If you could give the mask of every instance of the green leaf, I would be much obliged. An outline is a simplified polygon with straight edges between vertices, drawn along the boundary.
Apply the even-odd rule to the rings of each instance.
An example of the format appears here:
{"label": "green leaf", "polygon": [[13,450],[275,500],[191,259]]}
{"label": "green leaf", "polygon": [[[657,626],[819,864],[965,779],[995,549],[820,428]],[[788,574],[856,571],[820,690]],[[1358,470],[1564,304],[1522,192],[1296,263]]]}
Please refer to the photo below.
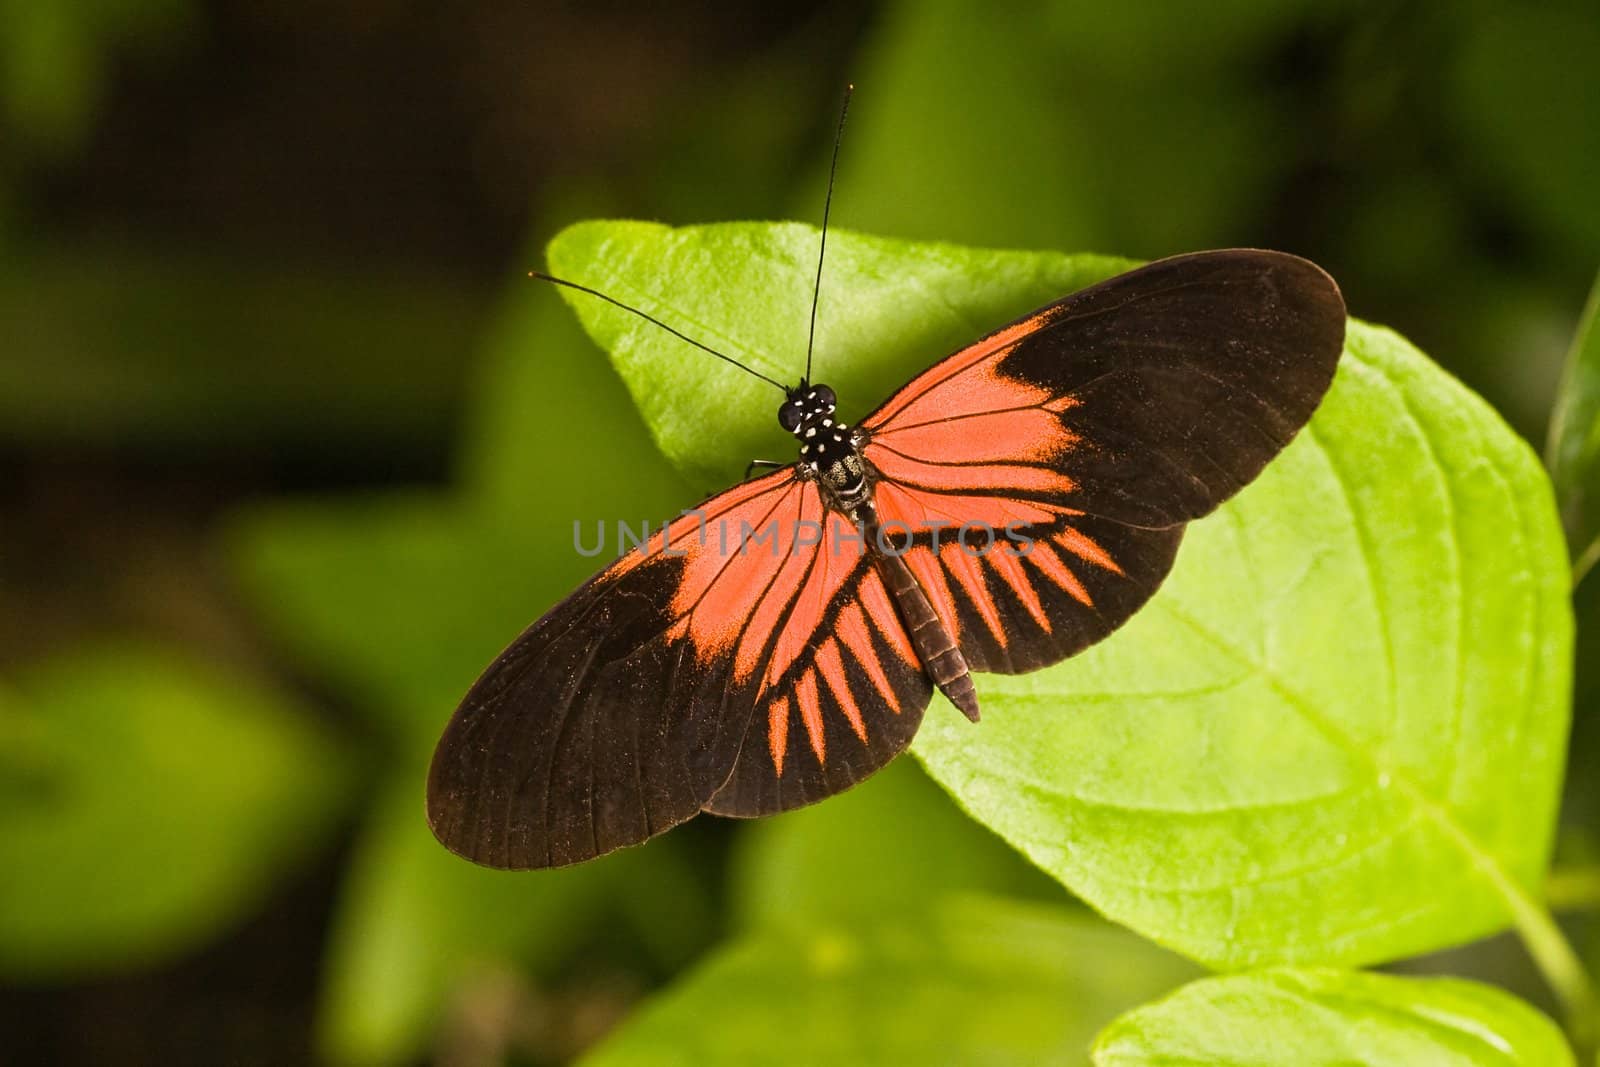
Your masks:
{"label": "green leaf", "polygon": [[560,558],[545,561],[577,580],[595,572],[599,561],[573,559],[571,525],[574,519],[662,520],[695,503],[707,487],[685,485],[661,457],[610,362],[595,350],[554,289],[529,281],[529,290],[509,301],[492,328],[483,357],[484,369],[466,436],[462,476],[468,504],[475,513],[513,525],[521,534],[560,549]]}
{"label": "green leaf", "polygon": [[1546,459],[1556,488],[1574,561],[1575,577],[1581,579],[1600,557],[1600,274],[1597,278],[1578,323],[1552,413]]}
{"label": "green leaf", "polygon": [[336,825],[348,782],[346,762],[326,737],[283,700],[213,668],[153,650],[107,647],[38,665],[16,680],[16,697],[0,697],[0,937],[0,975],[24,981],[63,980],[151,965],[205,942],[245,915]]}
{"label": "green leaf", "polygon": [[1568,718],[1572,629],[1562,546],[1548,484],[1530,450],[1479,400],[1394,334],[1353,322],[1337,381],[1309,428],[1257,481],[1216,516],[1193,526],[1163,592],[1118,635],[1073,661],[1029,676],[981,679],[986,721],[975,731],[946,713],[931,716],[914,749],[966,807],[1105,913],[1192,957],[1222,967],[1301,961],[1356,963],[1403,957],[1467,940],[1503,927],[1539,886],[1552,838]]}
{"label": "green leaf", "polygon": [[778,1064],[1085,1063],[1092,1034],[1122,1007],[1170,988],[1193,973],[1183,962],[1100,922],[1065,916],[1053,909],[982,897],[947,898],[912,922],[885,917],[859,927],[816,925],[806,930],[772,931],[735,943],[643,1008],[584,1062],[585,1067]]}
{"label": "green leaf", "polygon": [[[1482,402],[1392,332],[1352,323],[1342,371],[1312,426],[1239,499],[1191,529],[1166,589],[1118,635],[1073,661],[1028,676],[979,678],[985,722],[973,727],[942,706],[932,710],[913,749],[967,809],[1102,912],[1196,959],[1229,968],[1275,962],[1368,962],[1426,951],[1493,932],[1530,904],[1549,850],[1568,719],[1572,631],[1563,549],[1548,482],[1528,447]],[[868,408],[962,333],[969,338],[1090,279],[1108,260],[904,244],[840,234],[819,323],[821,365],[851,414]],[[782,309],[804,302],[806,228],[736,225],[670,230],[645,224],[596,223],[567,230],[551,249],[559,269],[705,333],[713,343],[803,332],[803,310],[785,325]],[[770,390],[590,302],[578,305],[591,334],[608,346],[664,448],[682,466],[728,472],[750,453]]]}
{"label": "green leaf", "polygon": [[1116,1020],[1095,1042],[1095,1067],[1167,1067],[1180,1064],[1255,1067],[1292,1063],[1300,1067],[1513,1067],[1561,1067],[1575,1062],[1555,1025],[1523,1001],[1492,987],[1456,979],[1417,979],[1331,969],[1281,970],[1198,980],[1157,1003],[1141,1007]]}
{"label": "green leaf", "polygon": [[1067,899],[1059,887],[989,831],[963,815],[943,791],[930,781],[914,761],[903,760],[831,801],[754,822],[739,836],[734,868],[734,894],[744,925],[753,928],[865,922],[877,916],[915,912],[953,892],[977,892],[1032,897],[1064,904]]}
{"label": "green leaf", "polygon": [[[1068,291],[1112,275],[1128,263],[1106,257],[1003,253],[898,241],[830,229],[812,377],[836,389],[845,418],[858,418],[916,372],[978,335]],[[675,229],[647,222],[599,221],[568,226],[548,246],[551,271],[627,302],[780,382],[795,384],[803,374],[819,234],[802,224],[719,224]],[[683,343],[657,327],[584,294],[562,290],[595,342],[609,353],[665,456],[694,482],[710,490],[738,478],[750,459],[792,456],[794,441],[777,426],[778,390]]]}

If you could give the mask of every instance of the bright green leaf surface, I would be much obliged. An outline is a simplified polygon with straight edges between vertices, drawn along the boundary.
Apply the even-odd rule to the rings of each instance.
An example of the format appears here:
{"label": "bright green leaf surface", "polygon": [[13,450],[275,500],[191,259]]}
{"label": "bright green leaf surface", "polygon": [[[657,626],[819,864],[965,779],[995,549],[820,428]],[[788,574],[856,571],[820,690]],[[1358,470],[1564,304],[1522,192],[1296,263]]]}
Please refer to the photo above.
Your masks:
{"label": "bright green leaf surface", "polygon": [[739,838],[734,873],[735,898],[745,925],[755,928],[867,921],[883,914],[910,914],[957,890],[1040,898],[1064,905],[1068,899],[1061,889],[988,830],[965,816],[913,760],[900,760],[855,789],[827,802],[752,823]]}
{"label": "bright green leaf surface", "polygon": [[1531,452],[1485,405],[1392,333],[1353,323],[1337,381],[1311,426],[1241,497],[1190,531],[1164,591],[1115,638],[1062,666],[1022,677],[981,679],[986,719],[979,730],[935,713],[915,744],[919,755],[969,809],[1105,913],[1200,960],[1231,967],[1279,961],[1366,962],[1415,954],[1494,931],[1541,881],[1551,839],[1567,730],[1572,632],[1563,552],[1548,485]]}
{"label": "bright green leaf surface", "polygon": [[217,670],[157,652],[120,648],[85,652],[38,666],[17,680],[14,698],[0,700],[0,975],[22,980],[57,980],[148,965],[200,944],[249,912],[340,819],[348,768],[329,740],[282,700]]}
{"label": "bright green leaf surface", "polygon": [[1285,970],[1198,980],[1159,1002],[1128,1013],[1105,1030],[1093,1049],[1095,1067],[1174,1067],[1203,1064],[1218,1067],[1462,1067],[1562,1067],[1574,1061],[1556,1026],[1526,1003],[1491,987],[1455,979],[1415,979],[1327,969]]}
{"label": "bright green leaf surface", "polygon": [[885,917],[863,927],[819,925],[806,930],[773,931],[736,943],[646,1006],[583,1063],[588,1067],[646,1067],[785,1064],[968,1065],[1085,1064],[1092,1035],[1118,1010],[1169,989],[1193,973],[1183,962],[1098,921],[1064,916],[1054,909],[983,897],[949,898],[912,922]]}
{"label": "bright green leaf surface", "polygon": [[510,523],[524,536],[560,554],[539,562],[537,568],[574,576],[569,586],[598,569],[600,560],[572,558],[572,520],[662,520],[695,503],[711,486],[687,486],[662,459],[610,362],[596,350],[551,287],[528,280],[528,289],[508,302],[490,334],[466,443],[463,476],[469,503],[480,514]]}
{"label": "bright green leaf surface", "polygon": [[[1531,452],[1486,405],[1393,333],[1353,323],[1341,374],[1312,427],[1238,500],[1191,530],[1165,591],[1118,636],[1070,663],[1026,676],[980,678],[985,722],[975,727],[936,707],[914,748],[967,809],[1106,914],[1202,961],[1229,966],[1291,961],[1372,962],[1457,943],[1500,928],[1538,883],[1549,847],[1568,716],[1571,634],[1564,556],[1548,483]],[[852,418],[949,347],[956,330],[969,338],[1110,268],[1108,260],[911,245],[839,233],[819,324],[819,363]],[[556,269],[617,294],[752,359],[782,336],[803,335],[807,227],[734,225],[674,230],[642,223],[593,223],[566,230],[551,247]],[[667,454],[688,469],[733,471],[759,439],[772,390],[580,296],[579,315],[613,356]]]}
{"label": "bright green leaf surface", "polygon": [[[844,417],[854,422],[915,373],[962,344],[1063,293],[1109,276],[1127,264],[1107,257],[989,252],[830,231],[812,378],[836,388]],[[817,229],[801,224],[723,224],[675,229],[647,222],[609,221],[577,224],[559,233],[548,249],[552,271],[623,300],[780,382],[792,385],[802,377],[818,242]],[[591,297],[563,290],[593,339],[610,354],[665,456],[697,484],[719,488],[738,478],[751,458],[793,459],[794,441],[777,426],[776,414],[783,397],[776,388],[706,355],[652,325]]]}
{"label": "bright green leaf surface", "polygon": [[1600,277],[1597,278],[1576,330],[1552,416],[1546,457],[1558,494],[1576,571],[1580,577],[1589,570],[1600,555]]}

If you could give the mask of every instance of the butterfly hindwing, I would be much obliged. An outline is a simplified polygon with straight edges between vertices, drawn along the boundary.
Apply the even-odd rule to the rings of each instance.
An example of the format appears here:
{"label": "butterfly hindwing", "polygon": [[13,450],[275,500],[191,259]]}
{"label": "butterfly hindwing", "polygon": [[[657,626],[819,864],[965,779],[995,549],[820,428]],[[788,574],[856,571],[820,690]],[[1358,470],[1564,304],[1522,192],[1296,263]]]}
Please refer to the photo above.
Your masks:
{"label": "butterfly hindwing", "polygon": [[880,517],[915,531],[937,529],[896,538],[909,568],[954,636],[971,670],[995,673],[1021,673],[1055,663],[1102,639],[1142,606],[1170,570],[1184,527],[1138,528],[1039,502],[1004,497],[938,493],[883,481],[876,492]]}
{"label": "butterfly hindwing", "polygon": [[829,515],[804,585],[785,618],[764,676],[764,688],[731,777],[705,807],[716,814],[747,817],[765,815],[808,804],[846,788],[880,768],[907,746],[920,723],[933,689],[880,577],[856,530],[840,516]]}

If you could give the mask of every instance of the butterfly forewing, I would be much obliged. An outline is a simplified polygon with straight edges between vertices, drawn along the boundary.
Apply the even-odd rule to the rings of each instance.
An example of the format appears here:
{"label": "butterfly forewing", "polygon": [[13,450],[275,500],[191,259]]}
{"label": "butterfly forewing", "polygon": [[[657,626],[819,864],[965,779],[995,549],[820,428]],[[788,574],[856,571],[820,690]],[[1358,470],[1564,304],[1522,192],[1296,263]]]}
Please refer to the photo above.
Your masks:
{"label": "butterfly forewing", "polygon": [[453,851],[483,864],[509,868],[547,867],[581,861],[660,833],[708,807],[729,815],[761,815],[807,803],[846,787],[880,767],[908,744],[929,698],[929,686],[853,528],[826,514],[816,486],[784,470],[716,496],[611,566],[531,627],[496,660],[468,693],[437,748],[429,779],[429,814],[435,833]]}
{"label": "butterfly forewing", "polygon": [[527,630],[479,677],[454,715],[435,753],[428,782],[428,811],[433,831],[447,847],[474,861],[497,867],[544,867],[580,861],[650,837],[695,815],[727,777],[759,690],[754,680],[739,675],[733,650],[771,636],[752,632],[753,601],[764,587],[700,531],[721,522],[757,526],[800,509],[807,488],[786,470],[730,490],[612,564]]}
{"label": "butterfly forewing", "polygon": [[863,454],[881,477],[875,495],[880,518],[920,531],[941,522],[952,528],[908,541],[907,561],[976,670],[1014,674],[1057,662],[1107,635],[1148,600],[1170,568],[1185,523],[1208,513],[1256,476],[1308,420],[1330,383],[1343,342],[1344,306],[1336,284],[1318,267],[1292,255],[1228,249],[1165,259],[1069,296],[987,336],[919,376],[862,422],[870,437]]}

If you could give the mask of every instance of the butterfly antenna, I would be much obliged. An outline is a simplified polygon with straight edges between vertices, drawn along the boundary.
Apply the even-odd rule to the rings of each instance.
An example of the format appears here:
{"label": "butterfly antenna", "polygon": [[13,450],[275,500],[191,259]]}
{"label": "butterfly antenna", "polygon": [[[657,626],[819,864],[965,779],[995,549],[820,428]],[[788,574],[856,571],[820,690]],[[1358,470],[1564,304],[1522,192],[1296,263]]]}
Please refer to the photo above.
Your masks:
{"label": "butterfly antenna", "polygon": [[841,141],[854,84],[847,84],[835,135],[823,216],[819,254],[811,311],[806,360],[805,382],[810,382],[817,313],[829,216]]}
{"label": "butterfly antenna", "polygon": [[788,387],[773,379],[685,334],[643,311],[595,289],[538,271],[528,271],[529,277],[542,280],[596,297],[649,322],[691,345],[788,392]]}

